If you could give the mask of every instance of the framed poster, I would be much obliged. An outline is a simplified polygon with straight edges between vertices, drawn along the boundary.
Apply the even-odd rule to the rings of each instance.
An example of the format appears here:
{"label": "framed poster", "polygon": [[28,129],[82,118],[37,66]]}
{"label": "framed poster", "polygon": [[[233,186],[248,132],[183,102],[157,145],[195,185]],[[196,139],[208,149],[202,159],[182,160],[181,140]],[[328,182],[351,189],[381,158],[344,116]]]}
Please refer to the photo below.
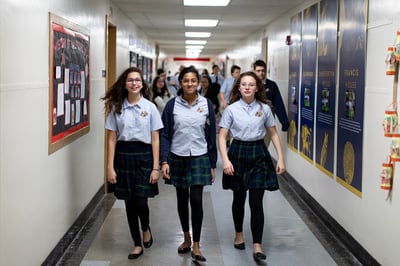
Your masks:
{"label": "framed poster", "polygon": [[340,0],[339,24],[340,34],[338,42],[339,54],[339,79],[337,131],[337,162],[336,166],[337,172],[337,181],[356,195],[362,197],[363,160],[364,106],[366,71],[366,59],[368,11],[368,0],[356,0],[350,1]]}
{"label": "framed poster", "polygon": [[131,51],[129,52],[130,56],[130,67],[137,67],[137,54]]}
{"label": "framed poster", "polygon": [[298,138],[299,136],[298,127],[299,121],[298,114],[299,116],[300,74],[301,55],[302,21],[302,14],[301,12],[291,17],[290,22],[290,30],[292,38],[292,42],[289,47],[289,69],[288,102],[288,117],[290,122],[290,126],[288,131],[287,138],[288,148],[292,149],[293,151],[298,152],[299,146],[299,142]]}
{"label": "framed poster", "polygon": [[90,128],[89,99],[90,94],[89,73],[89,51],[90,45],[89,30],[49,12],[49,30],[50,34],[49,57],[49,130],[48,153],[50,154],[75,140],[83,135],[88,133]]}

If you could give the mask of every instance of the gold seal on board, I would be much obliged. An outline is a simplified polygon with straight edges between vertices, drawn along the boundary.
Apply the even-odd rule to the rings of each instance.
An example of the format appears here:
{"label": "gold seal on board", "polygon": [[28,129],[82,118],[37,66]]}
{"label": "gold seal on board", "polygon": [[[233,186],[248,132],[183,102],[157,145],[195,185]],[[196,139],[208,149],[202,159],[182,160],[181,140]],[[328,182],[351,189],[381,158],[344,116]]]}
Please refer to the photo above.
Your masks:
{"label": "gold seal on board", "polygon": [[348,141],[344,145],[343,160],[344,178],[346,182],[346,183],[351,184],[354,176],[355,160],[355,155],[353,145]]}

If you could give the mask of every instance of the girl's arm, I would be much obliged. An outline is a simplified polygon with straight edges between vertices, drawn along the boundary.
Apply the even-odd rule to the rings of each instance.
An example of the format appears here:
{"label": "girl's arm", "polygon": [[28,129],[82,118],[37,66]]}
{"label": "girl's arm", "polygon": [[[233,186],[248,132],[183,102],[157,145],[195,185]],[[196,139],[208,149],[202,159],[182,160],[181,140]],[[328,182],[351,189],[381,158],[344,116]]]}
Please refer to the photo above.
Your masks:
{"label": "girl's arm", "polygon": [[158,182],[160,172],[159,167],[160,148],[159,131],[157,130],[151,132],[151,136],[153,163],[153,169],[152,169],[149,182],[153,184]]}
{"label": "girl's arm", "polygon": [[267,127],[267,135],[268,133],[270,137],[271,135],[271,140],[278,155],[278,158],[277,162],[276,169],[277,174],[281,174],[285,172],[285,165],[281,143],[275,126],[273,127]]}
{"label": "girl's arm", "polygon": [[117,178],[116,173],[114,169],[114,161],[115,149],[117,141],[117,135],[116,131],[107,130],[107,147],[108,145],[107,154],[107,179],[109,183],[115,184],[117,181],[116,176]]}

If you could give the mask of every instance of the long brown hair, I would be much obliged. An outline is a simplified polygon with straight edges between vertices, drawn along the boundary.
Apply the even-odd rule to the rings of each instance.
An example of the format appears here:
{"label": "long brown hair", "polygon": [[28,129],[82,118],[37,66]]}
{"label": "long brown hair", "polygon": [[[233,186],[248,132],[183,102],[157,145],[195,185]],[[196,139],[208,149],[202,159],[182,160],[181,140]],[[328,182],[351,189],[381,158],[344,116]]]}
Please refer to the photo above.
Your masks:
{"label": "long brown hair", "polygon": [[239,89],[242,78],[246,76],[250,76],[254,78],[256,80],[256,84],[257,90],[255,93],[255,98],[257,101],[265,103],[272,107],[272,102],[266,98],[265,88],[264,87],[263,83],[254,72],[250,71],[242,73],[241,73],[235,84],[234,84],[229,98],[230,100],[230,104],[231,104],[239,100],[240,100],[241,96]]}
{"label": "long brown hair", "polygon": [[157,84],[160,79],[163,79],[159,76],[157,76],[153,81],[151,88],[152,96],[152,100],[159,96],[162,98],[166,93],[169,99],[171,96],[171,94],[166,84],[165,80],[164,79],[163,86],[161,89],[161,92],[158,92]]}
{"label": "long brown hair", "polygon": [[101,98],[101,100],[105,101],[105,111],[107,116],[111,110],[114,105],[115,109],[115,113],[121,114],[122,105],[124,100],[128,96],[128,92],[125,87],[127,76],[132,72],[140,73],[139,74],[142,81],[142,88],[140,92],[145,98],[151,101],[151,93],[146,82],[143,77],[142,70],[136,67],[130,67],[121,74],[116,81],[109,89],[106,93],[104,97]]}

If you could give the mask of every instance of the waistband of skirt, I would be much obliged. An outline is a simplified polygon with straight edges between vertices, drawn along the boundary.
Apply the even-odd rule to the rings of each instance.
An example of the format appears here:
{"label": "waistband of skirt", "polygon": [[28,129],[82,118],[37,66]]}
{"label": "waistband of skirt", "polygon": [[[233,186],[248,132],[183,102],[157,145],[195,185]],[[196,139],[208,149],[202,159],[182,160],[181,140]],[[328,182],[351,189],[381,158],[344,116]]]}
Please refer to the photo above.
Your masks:
{"label": "waistband of skirt", "polygon": [[233,142],[236,142],[237,144],[244,145],[251,145],[264,143],[264,139],[257,140],[253,141],[245,141],[234,139],[233,138]]}
{"label": "waistband of skirt", "polygon": [[151,144],[144,143],[139,141],[117,141],[117,145],[118,147],[131,148],[146,148],[151,147]]}

